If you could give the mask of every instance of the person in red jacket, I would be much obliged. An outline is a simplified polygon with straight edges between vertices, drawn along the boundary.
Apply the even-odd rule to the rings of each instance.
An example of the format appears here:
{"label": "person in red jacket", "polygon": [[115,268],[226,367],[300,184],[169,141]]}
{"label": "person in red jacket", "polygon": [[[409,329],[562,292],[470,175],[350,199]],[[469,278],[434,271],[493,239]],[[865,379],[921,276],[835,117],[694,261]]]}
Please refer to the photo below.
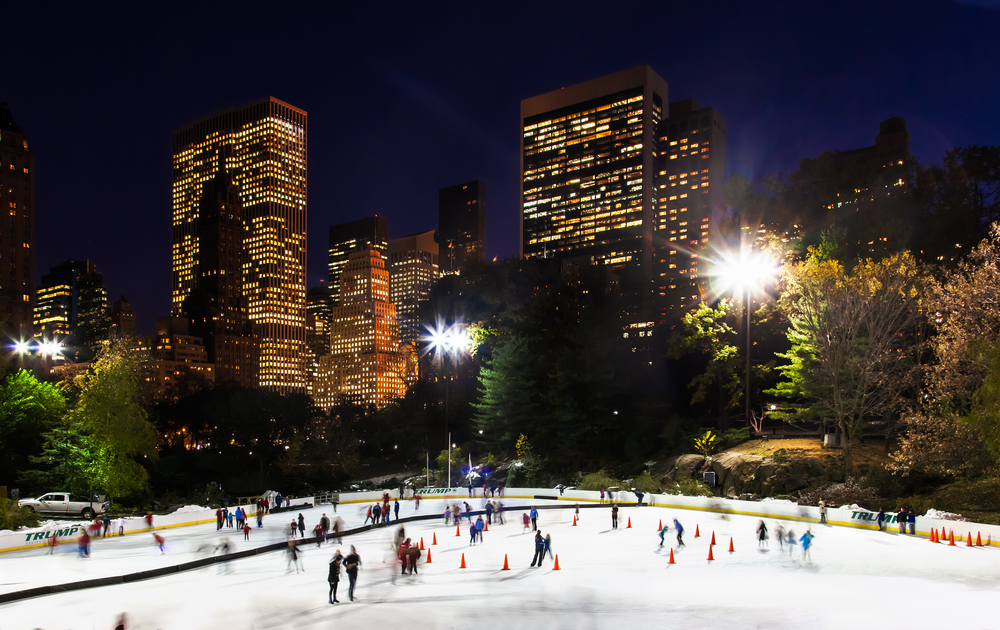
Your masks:
{"label": "person in red jacket", "polygon": [[165,554],[165,547],[164,549],[165,540],[162,536],[154,532],[153,535],[154,539],[154,543],[158,546],[161,552],[161,556]]}
{"label": "person in red jacket", "polygon": [[249,534],[251,530],[251,528],[248,523],[247,524],[244,520],[243,531],[245,536],[245,540],[249,541]]}

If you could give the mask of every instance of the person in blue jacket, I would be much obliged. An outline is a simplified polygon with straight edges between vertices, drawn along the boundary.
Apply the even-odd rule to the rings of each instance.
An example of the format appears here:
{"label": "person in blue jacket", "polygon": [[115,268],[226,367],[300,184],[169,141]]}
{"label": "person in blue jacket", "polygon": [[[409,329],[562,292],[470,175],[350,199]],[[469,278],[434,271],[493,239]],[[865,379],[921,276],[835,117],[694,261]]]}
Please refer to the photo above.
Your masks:
{"label": "person in blue jacket", "polygon": [[487,518],[488,523],[492,524],[493,505],[490,501],[486,503],[485,511]]}
{"label": "person in blue jacket", "polygon": [[880,510],[877,516],[877,524],[880,531],[885,531],[886,527],[886,521],[887,521],[884,509],[880,509]]}
{"label": "person in blue jacket", "polygon": [[470,541],[469,545],[473,546],[477,540],[478,534],[476,523],[470,523],[469,528],[470,537]]}
{"label": "person in blue jacket", "polygon": [[916,516],[911,507],[908,512],[907,516],[907,520],[909,525],[909,532],[911,535],[915,535],[915,530]]}
{"label": "person in blue jacket", "polygon": [[398,498],[394,500],[394,516],[397,521],[399,517],[399,515],[398,517],[400,506],[399,508],[399,503]]}
{"label": "person in blue jacket", "polygon": [[480,543],[484,542],[483,541],[483,533],[485,526],[485,522],[480,514],[474,525]]}
{"label": "person in blue jacket", "polygon": [[536,531],[536,535],[534,539],[535,549],[535,553],[530,567],[536,567],[536,561],[538,566],[541,567],[545,554],[545,541],[540,531]]}
{"label": "person in blue jacket", "polygon": [[538,512],[535,506],[531,506],[530,515],[532,526],[532,531],[537,531],[537,524]]}
{"label": "person in blue jacket", "polygon": [[811,530],[807,530],[807,532],[799,539],[802,545],[803,551],[803,559],[808,560],[811,546],[814,536],[811,532]]}
{"label": "person in blue jacket", "polygon": [[659,533],[660,542],[659,547],[662,547],[664,543],[665,534],[669,529],[669,524],[663,526]]}
{"label": "person in blue jacket", "polygon": [[676,537],[678,545],[678,548],[684,547],[685,545],[682,539],[682,537],[684,530],[683,526],[679,522],[675,517],[673,520],[675,530],[677,533]]}

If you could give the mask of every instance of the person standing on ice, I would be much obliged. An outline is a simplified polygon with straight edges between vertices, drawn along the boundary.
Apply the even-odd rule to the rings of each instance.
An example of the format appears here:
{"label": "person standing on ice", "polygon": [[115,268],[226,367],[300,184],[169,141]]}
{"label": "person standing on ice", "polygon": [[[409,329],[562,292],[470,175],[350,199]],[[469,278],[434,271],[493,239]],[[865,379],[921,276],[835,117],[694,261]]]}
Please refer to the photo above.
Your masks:
{"label": "person standing on ice", "polygon": [[379,522],[381,514],[381,507],[377,502],[372,509],[373,525],[377,525]]}
{"label": "person standing on ice", "polygon": [[897,514],[897,518],[898,530],[900,534],[905,534],[906,532],[907,515],[905,509],[901,507]]}
{"label": "person standing on ice", "polygon": [[780,522],[776,522],[775,525],[773,536],[777,542],[781,551],[783,551],[784,542],[784,538],[785,534],[784,529]]}
{"label": "person standing on ice", "polygon": [[611,504],[612,529],[617,529],[618,523],[618,512],[619,510],[616,504],[612,503]]}
{"label": "person standing on ice", "polygon": [[245,537],[245,541],[249,541],[249,534],[251,530],[251,528],[248,523],[244,522],[243,528],[242,529]]}
{"label": "person standing on ice", "polygon": [[446,506],[446,508],[443,515],[445,520],[445,525],[448,526],[451,515],[451,508]]}
{"label": "person standing on ice", "polygon": [[532,526],[532,530],[535,531],[537,530],[537,524],[538,512],[535,506],[531,506],[530,515]]}
{"label": "person standing on ice", "polygon": [[789,547],[790,557],[793,557],[794,548],[797,544],[797,540],[794,532],[791,528],[787,532],[787,536],[786,541]]}
{"label": "person standing on ice", "polygon": [[343,564],[349,578],[349,597],[350,601],[354,601],[354,592],[357,580],[359,568],[362,563],[360,556],[357,552],[355,546],[352,545],[350,554],[344,559]]}
{"label": "person standing on ice", "polygon": [[399,508],[400,510],[399,503],[398,498],[394,500],[394,516],[395,520],[398,520],[399,516]]}
{"label": "person standing on ice", "polygon": [[537,561],[537,564],[540,568],[544,559],[545,549],[545,542],[541,532],[537,531],[534,539],[535,549],[535,553],[530,567],[535,567]]}
{"label": "person standing on ice", "polygon": [[372,506],[368,506],[367,511],[366,518],[364,522],[364,526],[368,524],[369,519],[372,519],[374,523],[373,516],[373,511]]}
{"label": "person standing on ice", "polygon": [[330,586],[329,595],[329,604],[341,603],[336,599],[337,589],[340,579],[340,573],[341,565],[343,561],[343,557],[339,549],[335,553],[329,564],[328,578],[328,582]]}
{"label": "person standing on ice", "polygon": [[472,546],[474,545],[478,537],[478,531],[476,523],[470,523],[469,528],[470,537],[470,541],[469,545]]}
{"label": "person standing on ice", "polygon": [[421,495],[419,494],[415,494],[413,499],[415,508],[414,511],[419,511],[420,504],[421,500]]}
{"label": "person standing on ice", "polygon": [[821,496],[818,503],[820,517],[819,524],[826,524],[826,506],[824,501]]}
{"label": "person standing on ice", "polygon": [[120,536],[124,535],[124,530],[126,523],[126,518],[123,514],[119,519],[119,534]]}
{"label": "person standing on ice", "polygon": [[809,554],[814,536],[809,529],[801,538],[800,541],[802,543],[803,553],[803,560],[808,562],[809,558]]}
{"label": "person standing on ice", "polygon": [[522,534],[526,531],[527,531],[530,526],[530,518],[527,513],[523,513],[522,519],[523,525]]}
{"label": "person standing on ice", "polygon": [[908,512],[907,516],[907,520],[909,527],[909,532],[911,535],[915,535],[915,522],[916,516],[911,507]]}
{"label": "person standing on ice", "polygon": [[300,512],[297,520],[298,528],[301,537],[304,538],[305,524],[305,520],[303,515]]}
{"label": "person standing on ice", "polygon": [[763,520],[759,520],[756,530],[758,537],[758,548],[767,547],[767,529],[765,524]]}
{"label": "person standing on ice", "polygon": [[110,527],[111,521],[110,517],[106,513],[102,519],[103,530],[102,533],[102,537],[108,536],[108,532]]}
{"label": "person standing on ice", "polygon": [[886,516],[884,509],[880,509],[877,515],[876,519],[878,527],[880,531],[885,531]]}
{"label": "person standing on ice", "polygon": [[483,541],[483,532],[485,528],[485,522],[480,514],[475,523],[475,527],[477,532],[477,536],[481,544]]}
{"label": "person standing on ice", "polygon": [[686,546],[682,538],[684,530],[683,526],[679,522],[675,517],[673,521],[674,528],[677,533],[676,538],[678,545],[678,550],[682,547]]}
{"label": "person standing on ice", "polygon": [[488,523],[492,524],[493,505],[490,501],[486,501],[485,511]]}
{"label": "person standing on ice", "polygon": [[551,548],[551,534],[546,534],[544,541],[544,552],[543,556],[546,555],[551,559],[553,558],[553,554]]}

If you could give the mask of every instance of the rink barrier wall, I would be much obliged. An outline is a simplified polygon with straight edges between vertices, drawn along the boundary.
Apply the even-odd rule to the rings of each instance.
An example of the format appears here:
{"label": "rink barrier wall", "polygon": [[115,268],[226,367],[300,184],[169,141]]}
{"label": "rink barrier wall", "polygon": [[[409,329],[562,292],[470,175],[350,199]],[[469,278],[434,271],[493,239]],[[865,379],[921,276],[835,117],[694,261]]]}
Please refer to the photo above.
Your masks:
{"label": "rink barrier wall", "polygon": [[[0,533],[0,553],[48,546],[52,533],[57,532],[60,538],[58,545],[76,544],[76,538],[86,526],[94,521],[81,521],[61,525],[4,532]],[[160,515],[154,515],[154,531],[217,522],[215,509],[208,508],[198,511]],[[151,532],[145,525],[144,516],[128,517],[124,535],[132,535]],[[313,497],[305,497],[293,500],[294,504],[289,507],[289,511],[298,508],[312,507],[314,503]],[[233,505],[231,509],[244,508],[251,517],[256,517],[256,505]],[[119,537],[117,519],[113,519],[109,531],[109,538]]]}

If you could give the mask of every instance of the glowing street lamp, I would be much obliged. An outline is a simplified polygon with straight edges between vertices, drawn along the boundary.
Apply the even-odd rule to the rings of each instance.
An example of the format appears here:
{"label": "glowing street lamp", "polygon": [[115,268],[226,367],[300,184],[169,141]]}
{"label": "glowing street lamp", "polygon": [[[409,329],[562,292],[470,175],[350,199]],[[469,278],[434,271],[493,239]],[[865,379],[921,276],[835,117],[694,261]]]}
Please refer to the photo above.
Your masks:
{"label": "glowing street lamp", "polygon": [[448,484],[450,488],[451,470],[451,451],[452,445],[449,427],[450,401],[450,378],[449,373],[450,357],[460,358],[469,351],[472,344],[465,326],[456,324],[446,328],[439,326],[433,330],[429,331],[425,338],[429,343],[429,350],[443,357],[445,368],[446,408],[446,432],[448,440]]}
{"label": "glowing street lamp", "polygon": [[739,256],[723,256],[715,265],[713,273],[717,280],[715,288],[719,294],[732,293],[740,298],[745,296],[746,328],[747,339],[745,373],[745,417],[747,426],[751,426],[750,395],[751,343],[750,327],[751,323],[751,294],[764,295],[767,285],[773,282],[777,274],[777,266],[774,260],[764,254],[742,249]]}

